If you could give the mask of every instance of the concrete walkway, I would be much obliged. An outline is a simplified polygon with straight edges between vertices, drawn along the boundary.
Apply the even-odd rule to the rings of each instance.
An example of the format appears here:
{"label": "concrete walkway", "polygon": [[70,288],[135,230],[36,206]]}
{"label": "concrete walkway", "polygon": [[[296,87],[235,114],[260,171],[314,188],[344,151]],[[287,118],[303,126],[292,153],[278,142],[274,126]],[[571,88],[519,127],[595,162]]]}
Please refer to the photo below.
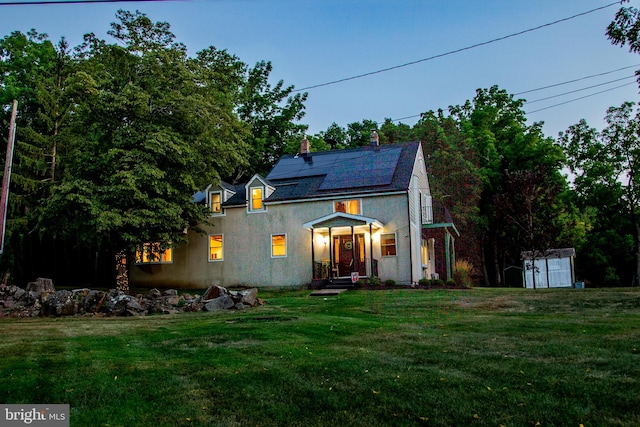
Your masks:
{"label": "concrete walkway", "polygon": [[339,294],[347,290],[348,289],[320,289],[312,292],[310,296],[334,296]]}

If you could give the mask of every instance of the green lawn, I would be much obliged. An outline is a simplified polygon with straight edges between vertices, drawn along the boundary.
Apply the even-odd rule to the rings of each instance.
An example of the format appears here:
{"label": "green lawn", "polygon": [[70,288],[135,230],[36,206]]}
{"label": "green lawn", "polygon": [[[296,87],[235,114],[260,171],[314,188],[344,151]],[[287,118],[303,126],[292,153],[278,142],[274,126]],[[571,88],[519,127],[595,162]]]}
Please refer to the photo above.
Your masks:
{"label": "green lawn", "polygon": [[72,426],[270,426],[274,425],[327,426],[425,425],[438,426],[640,426],[640,288],[608,290],[534,290],[483,289],[447,291],[422,290],[350,291],[334,297],[309,297],[310,291],[259,291],[267,305],[258,308],[220,313],[191,313],[133,318],[78,318],[0,319],[0,403],[70,403]]}

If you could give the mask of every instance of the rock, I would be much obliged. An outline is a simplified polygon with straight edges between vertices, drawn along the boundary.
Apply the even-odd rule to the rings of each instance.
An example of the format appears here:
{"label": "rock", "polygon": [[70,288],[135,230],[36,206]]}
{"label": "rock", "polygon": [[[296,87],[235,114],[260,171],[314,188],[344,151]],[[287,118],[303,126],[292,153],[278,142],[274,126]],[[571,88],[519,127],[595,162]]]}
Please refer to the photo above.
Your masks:
{"label": "rock", "polygon": [[203,293],[202,298],[203,301],[212,300],[217,298],[228,293],[226,289],[222,287],[215,285],[210,287]]}
{"label": "rock", "polygon": [[88,313],[109,312],[105,310],[103,311],[104,304],[108,297],[107,293],[102,291],[92,290],[84,297],[83,304],[83,312]]}
{"label": "rock", "polygon": [[157,289],[155,288],[148,291],[147,296],[150,299],[162,298],[162,293]]}
{"label": "rock", "polygon": [[204,306],[204,310],[212,312],[227,309],[229,309],[235,305],[232,298],[228,295],[224,295],[219,297],[212,300],[207,301]]}
{"label": "rock", "polygon": [[197,301],[190,301],[185,304],[182,309],[183,312],[195,312],[202,311],[204,308],[204,303]]}
{"label": "rock", "polygon": [[167,289],[161,294],[164,296],[176,296],[178,295],[177,290],[173,289]]}
{"label": "rock", "polygon": [[116,296],[118,297],[112,299],[113,304],[112,314],[121,316],[126,315],[136,315],[143,314],[145,310],[138,302],[135,298],[125,294]]}
{"label": "rock", "polygon": [[77,306],[73,297],[73,292],[66,290],[60,290],[45,296],[47,297],[42,299],[42,310],[44,315],[51,315],[58,316],[73,315],[77,313]]}
{"label": "rock", "polygon": [[254,306],[257,305],[257,297],[258,289],[254,288],[244,291],[241,292],[243,296],[241,300],[241,302],[245,304],[250,306]]}
{"label": "rock", "polygon": [[164,302],[169,305],[175,306],[179,304],[180,300],[180,298],[176,295],[172,295],[168,296],[164,296],[163,299]]}

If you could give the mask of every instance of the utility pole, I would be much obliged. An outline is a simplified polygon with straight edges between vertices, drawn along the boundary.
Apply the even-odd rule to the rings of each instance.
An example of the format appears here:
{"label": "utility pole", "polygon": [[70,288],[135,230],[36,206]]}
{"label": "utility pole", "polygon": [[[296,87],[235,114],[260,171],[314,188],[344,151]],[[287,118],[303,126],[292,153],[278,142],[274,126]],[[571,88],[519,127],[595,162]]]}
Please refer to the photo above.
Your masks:
{"label": "utility pole", "polygon": [[0,254],[2,254],[4,250],[4,246],[6,227],[6,222],[8,202],[10,179],[11,172],[16,130],[15,125],[18,101],[14,99],[13,103],[7,145],[5,165],[2,186],[2,190],[0,196]]}

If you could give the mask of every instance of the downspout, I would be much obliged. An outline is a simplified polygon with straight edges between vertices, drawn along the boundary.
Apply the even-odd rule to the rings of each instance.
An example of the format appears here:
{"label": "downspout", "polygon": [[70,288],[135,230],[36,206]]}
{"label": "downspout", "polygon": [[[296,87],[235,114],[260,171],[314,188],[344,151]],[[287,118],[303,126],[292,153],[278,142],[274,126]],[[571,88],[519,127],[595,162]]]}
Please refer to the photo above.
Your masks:
{"label": "downspout", "polygon": [[451,278],[450,272],[451,268],[450,245],[450,239],[451,237],[448,229],[446,227],[445,230],[445,251],[446,269],[447,281],[452,279]]}

